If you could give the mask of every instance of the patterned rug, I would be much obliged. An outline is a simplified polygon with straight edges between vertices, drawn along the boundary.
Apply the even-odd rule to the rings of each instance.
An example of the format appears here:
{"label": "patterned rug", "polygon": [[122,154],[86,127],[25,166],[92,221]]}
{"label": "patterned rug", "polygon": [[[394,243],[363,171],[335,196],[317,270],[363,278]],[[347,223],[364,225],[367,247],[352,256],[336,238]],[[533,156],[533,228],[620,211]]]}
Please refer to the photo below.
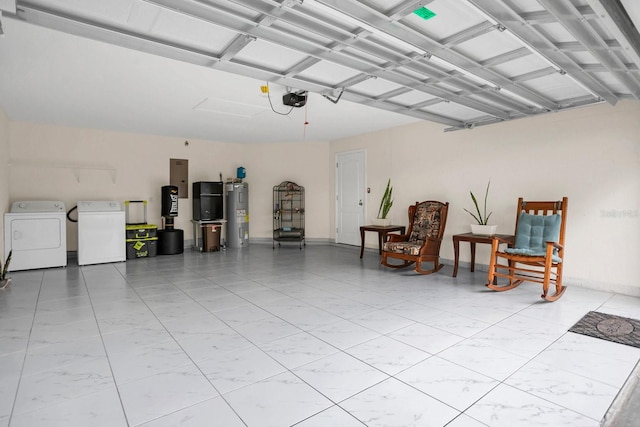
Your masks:
{"label": "patterned rug", "polygon": [[573,326],[568,330],[571,332],[598,338],[618,343],[640,348],[640,321],[638,320],[607,314],[592,311],[587,314]]}

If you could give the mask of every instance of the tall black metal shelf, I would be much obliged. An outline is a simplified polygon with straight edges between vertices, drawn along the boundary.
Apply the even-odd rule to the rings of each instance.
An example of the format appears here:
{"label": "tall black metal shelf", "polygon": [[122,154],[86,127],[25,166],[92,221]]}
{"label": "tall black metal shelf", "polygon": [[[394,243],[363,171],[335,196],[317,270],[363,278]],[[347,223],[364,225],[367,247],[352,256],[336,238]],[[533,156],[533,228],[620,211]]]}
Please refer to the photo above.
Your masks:
{"label": "tall black metal shelf", "polygon": [[303,245],[306,245],[305,241],[305,188],[290,181],[285,181],[273,187],[273,249],[276,241],[280,247],[281,242],[298,242],[301,250]]}

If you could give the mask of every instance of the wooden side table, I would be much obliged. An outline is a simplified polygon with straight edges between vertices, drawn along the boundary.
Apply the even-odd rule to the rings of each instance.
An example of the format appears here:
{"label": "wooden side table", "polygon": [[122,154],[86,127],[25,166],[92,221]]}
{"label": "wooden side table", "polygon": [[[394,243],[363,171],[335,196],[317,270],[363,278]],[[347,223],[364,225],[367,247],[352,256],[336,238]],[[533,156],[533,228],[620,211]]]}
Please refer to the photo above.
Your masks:
{"label": "wooden side table", "polygon": [[456,277],[457,275],[459,259],[459,244],[461,241],[470,243],[471,255],[470,271],[474,273],[475,265],[475,255],[476,243],[487,244],[491,244],[493,237],[498,237],[509,241],[508,245],[511,247],[514,242],[515,236],[511,235],[497,234],[493,236],[487,236],[477,235],[470,233],[453,235],[454,257],[454,268],[452,277]]}
{"label": "wooden side table", "polygon": [[382,252],[382,245],[386,238],[387,234],[395,232],[400,232],[400,234],[404,234],[407,227],[403,226],[395,225],[383,226],[370,225],[360,226],[361,243],[360,256],[361,259],[363,257],[365,242],[365,231],[372,231],[378,233],[379,253],[380,255]]}

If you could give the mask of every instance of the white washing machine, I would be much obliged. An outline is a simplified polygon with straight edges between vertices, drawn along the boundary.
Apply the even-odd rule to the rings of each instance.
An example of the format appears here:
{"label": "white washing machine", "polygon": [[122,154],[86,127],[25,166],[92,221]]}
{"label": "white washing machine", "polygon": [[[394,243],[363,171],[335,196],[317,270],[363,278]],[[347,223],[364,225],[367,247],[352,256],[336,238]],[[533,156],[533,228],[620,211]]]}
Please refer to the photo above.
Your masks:
{"label": "white washing machine", "polygon": [[78,240],[78,247],[77,256],[79,265],[95,264],[126,261],[126,244],[125,213],[120,203],[116,201],[79,201],[77,206]]}
{"label": "white washing machine", "polygon": [[21,201],[12,203],[11,211],[4,214],[5,246],[5,256],[12,250],[12,257],[8,271],[14,271],[54,267],[63,267],[67,265],[66,224],[66,212],[64,203],[60,201]]}

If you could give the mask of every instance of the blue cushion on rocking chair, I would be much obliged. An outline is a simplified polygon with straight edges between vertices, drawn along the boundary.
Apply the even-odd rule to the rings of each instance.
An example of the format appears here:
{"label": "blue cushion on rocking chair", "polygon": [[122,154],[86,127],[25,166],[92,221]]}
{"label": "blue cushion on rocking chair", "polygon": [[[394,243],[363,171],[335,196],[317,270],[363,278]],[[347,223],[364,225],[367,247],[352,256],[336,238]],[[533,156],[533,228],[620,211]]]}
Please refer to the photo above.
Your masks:
{"label": "blue cushion on rocking chair", "polygon": [[[549,215],[535,215],[521,212],[518,221],[516,232],[514,248],[505,249],[506,253],[531,256],[544,256],[546,253],[546,242],[558,242],[561,223],[561,215],[557,214]],[[553,261],[558,262],[563,261],[557,255],[557,249],[554,248]]]}

